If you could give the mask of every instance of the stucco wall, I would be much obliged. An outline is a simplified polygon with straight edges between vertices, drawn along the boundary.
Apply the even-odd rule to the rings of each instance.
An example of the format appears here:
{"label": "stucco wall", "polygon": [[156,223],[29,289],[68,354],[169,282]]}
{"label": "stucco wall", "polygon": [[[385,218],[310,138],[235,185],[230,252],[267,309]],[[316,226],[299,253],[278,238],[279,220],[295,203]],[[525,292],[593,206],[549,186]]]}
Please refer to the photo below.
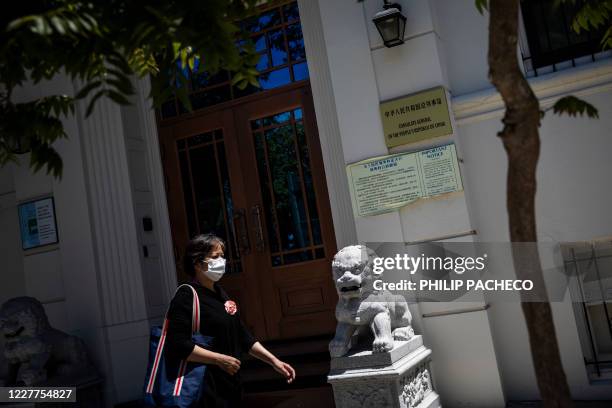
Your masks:
{"label": "stucco wall", "polygon": [[[612,165],[608,157],[612,149],[612,92],[609,86],[583,98],[599,108],[599,120],[563,117],[547,113],[540,128],[541,154],[538,169],[538,189],[536,202],[538,234],[540,241],[557,243],[592,239],[612,235],[612,219],[608,216],[612,203],[612,192],[608,188]],[[507,163],[503,147],[496,134],[500,127],[499,116],[459,126],[464,155],[464,175],[469,197],[470,215],[481,241],[508,241],[508,228],[505,204],[506,195],[505,184]],[[489,314],[492,324],[497,356],[502,372],[507,397],[511,399],[532,399],[538,396],[529,350],[525,324],[519,304],[502,304],[491,307]],[[555,322],[566,374],[574,397],[583,399],[612,398],[612,387],[608,385],[589,385],[583,360],[571,303],[567,301],[553,303]],[[541,254],[546,257],[552,254]]]}
{"label": "stucco wall", "polygon": [[[407,20],[404,45],[388,49],[384,47],[371,21],[374,14],[382,8],[382,1],[368,0],[362,3],[346,1],[318,1],[325,44],[312,46],[325,48],[333,90],[314,92],[315,106],[325,97],[334,98],[345,165],[369,157],[452,142],[457,144],[465,193],[408,206],[395,213],[355,219],[358,241],[417,241],[475,230],[477,241],[508,241],[505,205],[505,155],[501,143],[495,135],[499,128],[503,108],[487,78],[488,15],[479,15],[472,0],[430,0],[398,1]],[[611,151],[610,126],[610,84],[612,80],[609,59],[592,64],[582,60],[579,67],[531,79],[544,108],[549,108],[558,97],[571,93],[585,98],[601,108],[599,120],[555,118],[550,111],[542,123],[542,154],[539,173],[538,208],[540,240],[548,242],[594,238],[612,234],[606,213],[611,195],[604,186],[610,170],[606,156]],[[434,377],[444,403],[449,406],[504,406],[504,400],[526,400],[538,398],[524,321],[518,304],[491,305],[487,311],[424,319],[420,322],[426,343],[433,349]],[[442,84],[449,90],[456,123],[454,135],[418,144],[401,146],[389,151],[384,145],[378,102]],[[588,399],[612,397],[611,386],[588,384],[570,303],[555,303],[553,309],[565,368],[574,397]],[[419,304],[416,313],[444,310],[457,305]],[[311,81],[316,84],[318,71],[311,69]],[[304,31],[308,32],[308,20],[303,19]],[[326,171],[336,171],[326,163]]]}
{"label": "stucco wall", "polygon": [[[389,153],[384,142],[378,105],[380,101],[439,85],[449,86],[442,40],[436,26],[436,16],[431,3],[427,0],[400,2],[408,19],[405,42],[402,46],[388,49],[383,46],[370,18],[381,8],[381,2],[318,1],[325,44],[309,44],[313,47],[325,47],[331,79],[331,96],[334,100],[337,113],[344,163],[348,164],[366,158]],[[413,313],[423,331],[425,342],[433,351],[433,376],[443,403],[449,406],[466,405],[488,407],[504,406],[504,400],[487,313],[483,311],[420,319],[421,314],[450,311],[466,306],[459,304],[423,304],[414,305]],[[467,233],[472,229],[464,193],[459,193],[433,201],[426,200],[396,212],[370,217],[355,218],[358,242],[410,242]],[[461,146],[456,135],[420,144],[420,148],[455,141],[461,153]],[[315,107],[323,97],[315,92],[319,72],[310,67]],[[396,148],[393,152],[416,149],[413,145]],[[309,21],[303,17],[304,32],[307,36]],[[317,111],[318,118],[327,113],[322,109]],[[334,170],[326,164],[326,172]]]}

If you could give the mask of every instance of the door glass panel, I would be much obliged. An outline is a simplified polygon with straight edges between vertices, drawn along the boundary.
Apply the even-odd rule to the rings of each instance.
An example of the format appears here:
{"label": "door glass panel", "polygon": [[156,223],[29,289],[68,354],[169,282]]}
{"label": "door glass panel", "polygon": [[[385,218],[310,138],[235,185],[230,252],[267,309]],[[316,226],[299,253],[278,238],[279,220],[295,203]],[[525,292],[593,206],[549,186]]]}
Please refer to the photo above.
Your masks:
{"label": "door glass panel", "polygon": [[322,244],[321,233],[316,203],[316,198],[310,168],[310,158],[309,151],[304,131],[304,125],[302,121],[298,121],[295,125],[298,143],[300,147],[300,153],[303,177],[304,180],[308,206],[311,217],[313,240],[314,244],[317,245]]}
{"label": "door glass panel", "polygon": [[293,65],[294,79],[296,81],[300,81],[308,78],[309,74],[307,65],[304,61],[304,63],[301,63]]}
{"label": "door glass panel", "polygon": [[273,66],[284,65],[287,61],[287,53],[285,39],[283,34],[283,30],[268,31],[268,35]]}
{"label": "door glass panel", "polygon": [[275,71],[271,71],[263,73],[259,76],[259,82],[262,89],[266,90],[276,88],[285,85],[289,84],[291,81],[289,68],[288,67]]}
{"label": "door glass panel", "polygon": [[321,236],[321,232],[311,171],[310,154],[304,131],[301,108],[266,117],[251,120],[251,127],[254,139],[258,166],[258,172],[265,213],[267,233],[270,247],[272,267],[325,257]]}
{"label": "door glass panel", "polygon": [[201,109],[206,107],[227,101],[231,99],[231,88],[229,84],[224,85],[210,89],[207,91],[195,93],[189,96],[192,107],[195,110]]}
{"label": "door glass panel", "polygon": [[279,25],[281,23],[281,19],[280,10],[277,8],[263,13],[258,16],[251,17],[243,22],[243,28],[247,31],[254,33]]}
{"label": "door glass panel", "polygon": [[216,130],[177,141],[181,174],[189,233],[191,237],[200,233],[213,233],[224,239],[226,245],[225,256],[228,261],[227,268],[227,273],[235,273],[241,271],[241,262],[235,243],[233,223],[233,208],[229,175],[222,130]]}
{"label": "door glass panel", "polygon": [[292,3],[284,6],[283,9],[283,14],[285,22],[290,22],[295,21],[299,19],[299,14],[298,10],[297,1]]}
{"label": "door glass panel", "polygon": [[202,72],[192,76],[192,87],[193,91],[195,91],[227,82],[230,78],[230,72],[222,70],[213,75],[208,72]]}
{"label": "door glass panel", "polygon": [[260,58],[256,66],[256,69],[259,71],[263,71],[269,68],[269,63],[268,54],[266,53],[262,54],[261,54]]}
{"label": "door glass panel", "polygon": [[189,237],[196,235],[198,229],[197,226],[197,222],[195,216],[194,204],[191,189],[191,183],[189,165],[186,150],[179,150],[179,159],[181,171],[181,177],[184,193],[184,200],[186,208],[186,212],[189,235]]}
{"label": "door glass panel", "polygon": [[261,36],[257,36],[253,37],[253,41],[255,45],[255,50],[259,52],[264,51],[265,51],[267,47],[265,35],[259,35]]}
{"label": "door glass panel", "polygon": [[[276,231],[278,230],[277,219],[272,203],[272,195],[269,190],[271,187],[267,181],[267,175],[265,185],[261,185],[263,202],[266,214],[266,223],[270,249],[273,254],[279,252],[279,243]],[[255,144],[258,167],[258,174],[262,175],[266,175],[269,173],[267,161],[265,160],[266,154],[263,137],[259,137],[255,136]],[[282,262],[279,255],[277,258],[273,257],[273,265],[281,264]]]}
{"label": "door glass panel", "polygon": [[286,27],[286,32],[289,50],[291,61],[297,61],[304,60],[306,57],[303,36],[300,24],[294,24]]}
{"label": "door glass panel", "polygon": [[[193,69],[185,68],[184,73],[190,84],[190,100],[194,110],[206,109],[211,106],[291,84],[293,82],[307,80],[309,76],[306,58],[303,35],[300,22],[297,1],[282,1],[257,15],[240,22],[248,39],[237,39],[235,44],[240,50],[248,42],[252,42],[260,57],[255,69],[260,73],[257,79],[261,86],[247,85],[243,90],[231,84],[232,73],[223,70],[213,73],[209,72],[205,62],[205,56],[200,60],[196,58]],[[160,110],[162,120],[188,113],[186,108],[174,98],[164,104]]]}

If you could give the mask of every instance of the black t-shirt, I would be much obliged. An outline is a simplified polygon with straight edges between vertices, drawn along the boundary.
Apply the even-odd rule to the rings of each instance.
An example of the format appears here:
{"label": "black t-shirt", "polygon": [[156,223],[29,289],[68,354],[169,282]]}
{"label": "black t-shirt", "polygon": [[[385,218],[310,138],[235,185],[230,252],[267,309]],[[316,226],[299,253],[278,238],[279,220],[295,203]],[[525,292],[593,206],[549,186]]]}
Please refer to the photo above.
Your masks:
{"label": "black t-shirt", "polygon": [[[189,282],[196,291],[200,302],[200,334],[213,337],[210,350],[218,353],[230,355],[242,361],[242,353],[247,353],[256,341],[245,326],[241,319],[239,310],[232,315],[226,311],[225,302],[230,299],[221,287],[215,283],[213,291],[197,283]],[[192,338],[192,309],[193,295],[191,290],[187,287],[181,287],[171,301],[167,316],[168,320],[168,329],[164,351],[169,358],[185,359],[193,351],[194,345]],[[201,405],[207,408],[213,407],[230,407],[239,406],[242,390],[239,370],[234,376],[230,375],[217,366],[209,364],[206,371],[206,391]]]}

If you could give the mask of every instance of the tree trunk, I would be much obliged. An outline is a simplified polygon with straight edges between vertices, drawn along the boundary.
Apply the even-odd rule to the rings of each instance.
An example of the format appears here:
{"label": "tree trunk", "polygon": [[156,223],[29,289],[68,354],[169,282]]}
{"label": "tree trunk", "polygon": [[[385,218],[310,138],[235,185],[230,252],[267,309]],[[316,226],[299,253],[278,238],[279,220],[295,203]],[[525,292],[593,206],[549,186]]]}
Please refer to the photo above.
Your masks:
{"label": "tree trunk", "polygon": [[522,307],[528,329],[530,345],[539,389],[545,407],[573,407],[571,396],[561,361],[550,304],[547,296],[537,246],[535,211],[536,171],[540,147],[538,130],[540,122],[540,111],[538,101],[518,65],[517,50],[519,0],[490,0],[489,45],[488,56],[490,80],[502,96],[506,109],[503,120],[504,128],[498,135],[502,140],[508,159],[507,190],[507,209],[509,218],[510,238],[513,243],[530,243],[513,250],[514,267],[518,278],[532,280],[538,292],[538,301],[522,301]]}

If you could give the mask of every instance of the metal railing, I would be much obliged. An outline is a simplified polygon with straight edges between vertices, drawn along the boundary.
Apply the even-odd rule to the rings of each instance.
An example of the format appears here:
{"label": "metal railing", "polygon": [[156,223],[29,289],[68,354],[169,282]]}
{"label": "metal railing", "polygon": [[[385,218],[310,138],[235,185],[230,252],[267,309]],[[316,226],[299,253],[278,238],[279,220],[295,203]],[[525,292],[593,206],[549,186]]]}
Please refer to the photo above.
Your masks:
{"label": "metal railing", "polygon": [[612,374],[612,362],[610,349],[612,342],[612,297],[611,293],[612,287],[612,254],[597,252],[594,244],[590,244],[590,254],[586,257],[577,257],[575,248],[570,247],[565,260],[565,268],[570,280],[570,291],[583,352],[584,361],[591,377],[602,378],[604,369]]}

